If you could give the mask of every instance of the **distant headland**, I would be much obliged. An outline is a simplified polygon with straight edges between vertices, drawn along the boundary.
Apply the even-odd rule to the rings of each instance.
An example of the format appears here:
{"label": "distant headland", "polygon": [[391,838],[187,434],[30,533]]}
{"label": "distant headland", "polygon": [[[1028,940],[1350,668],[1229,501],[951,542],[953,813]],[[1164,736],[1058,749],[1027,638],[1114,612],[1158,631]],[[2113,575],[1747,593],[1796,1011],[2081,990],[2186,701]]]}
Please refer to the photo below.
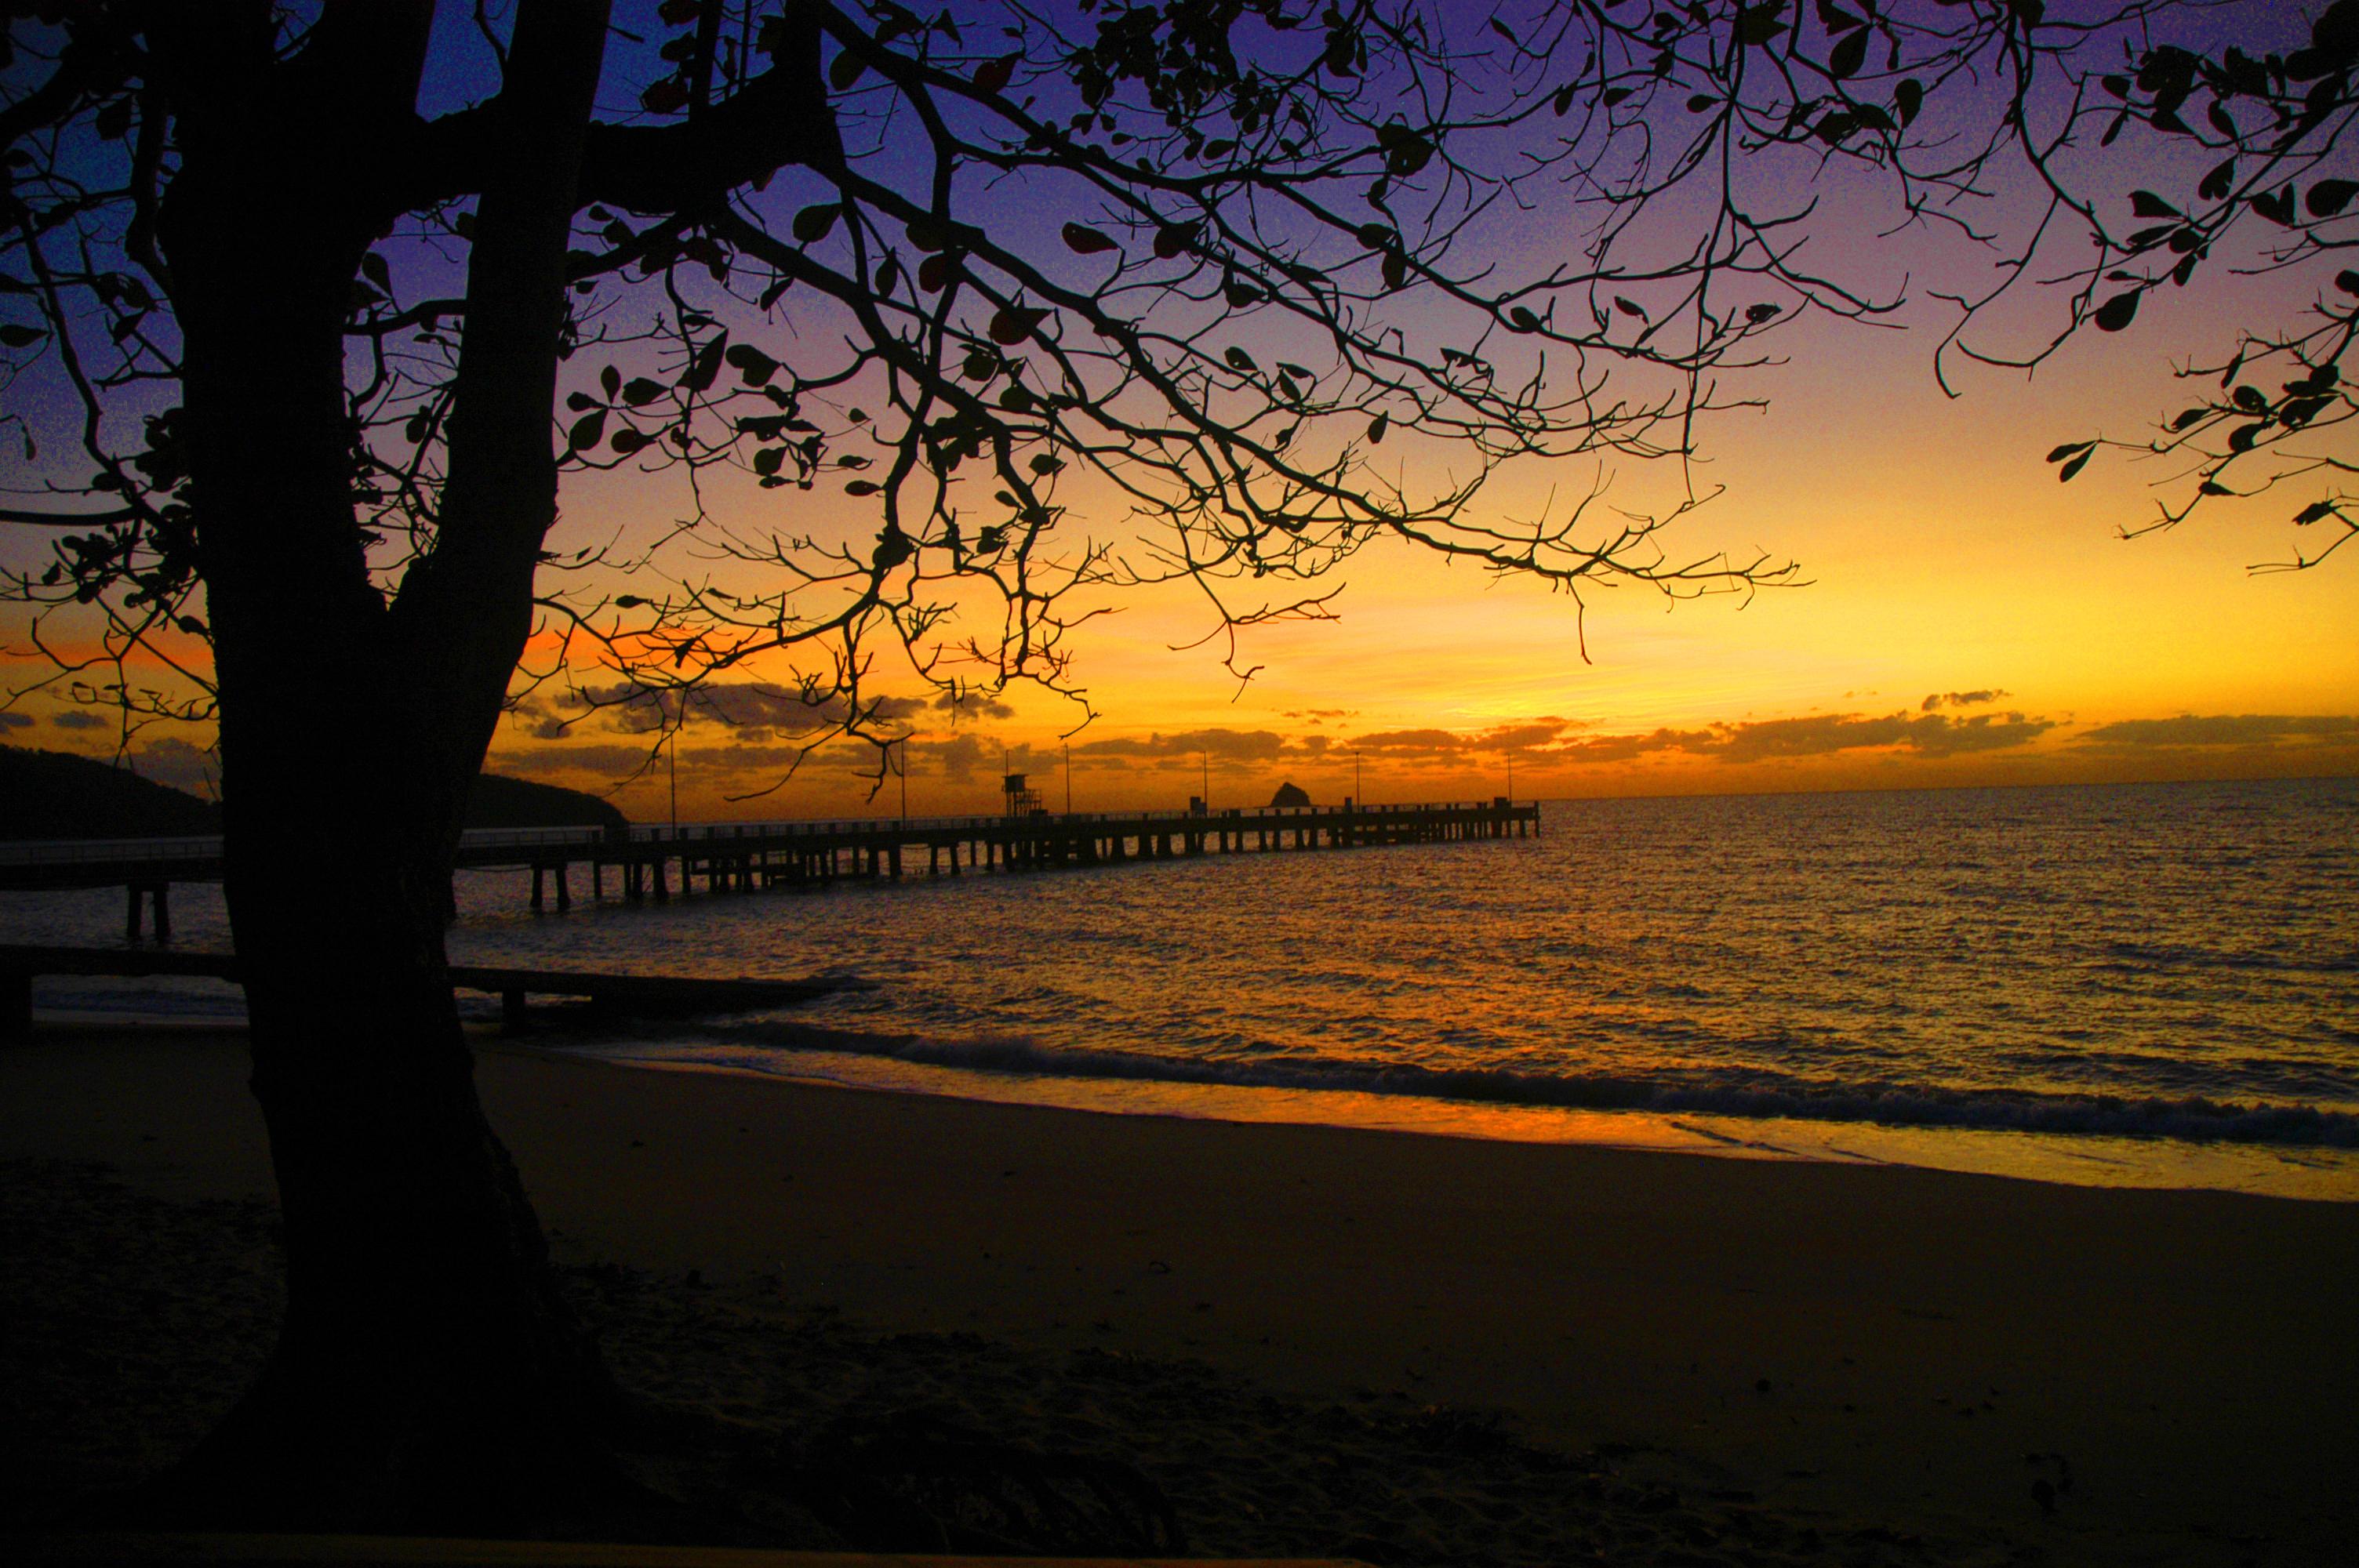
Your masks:
{"label": "distant headland", "polygon": [[[220,805],[100,761],[62,752],[0,746],[0,798],[9,804],[0,821],[0,839],[60,839],[196,836],[221,832]],[[465,826],[484,828],[597,827],[625,830],[628,820],[613,804],[580,791],[485,773],[472,790]]]}

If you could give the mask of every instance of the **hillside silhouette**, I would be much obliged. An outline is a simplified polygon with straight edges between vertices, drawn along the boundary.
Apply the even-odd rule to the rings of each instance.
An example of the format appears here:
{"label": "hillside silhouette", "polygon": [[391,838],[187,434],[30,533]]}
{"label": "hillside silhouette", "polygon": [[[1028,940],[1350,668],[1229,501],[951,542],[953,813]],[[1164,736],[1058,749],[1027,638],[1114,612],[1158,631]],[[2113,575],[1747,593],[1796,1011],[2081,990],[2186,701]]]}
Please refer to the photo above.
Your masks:
{"label": "hillside silhouette", "polygon": [[[208,835],[222,831],[219,804],[96,760],[67,753],[0,746],[0,839],[63,839]],[[549,784],[484,773],[471,792],[465,827],[495,828],[571,827],[626,827],[627,820],[615,806],[592,795]]]}

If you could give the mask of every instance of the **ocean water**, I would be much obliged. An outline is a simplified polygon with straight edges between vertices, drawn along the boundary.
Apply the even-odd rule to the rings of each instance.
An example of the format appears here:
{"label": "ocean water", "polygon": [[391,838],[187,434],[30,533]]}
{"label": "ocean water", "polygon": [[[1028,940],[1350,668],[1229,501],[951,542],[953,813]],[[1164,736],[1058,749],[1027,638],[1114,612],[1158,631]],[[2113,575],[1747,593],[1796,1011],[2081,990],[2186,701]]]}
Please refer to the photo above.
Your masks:
{"label": "ocean water", "polygon": [[[1146,865],[690,897],[531,915],[519,873],[469,873],[451,947],[461,960],[690,974],[851,977],[862,988],[789,1011],[641,1023],[571,1021],[540,1032],[540,1044],[649,1066],[736,1071],[1114,1111],[1330,1122],[1480,1137],[1576,1140],[1756,1156],[1898,1162],[2084,1183],[2213,1186],[2359,1202],[2359,779],[1548,803],[1538,838],[1237,855]],[[201,1017],[236,1009],[228,988],[165,981],[43,982],[37,1007]],[[121,892],[0,897],[0,940],[121,941]],[[174,890],[181,946],[224,940],[213,889]]]}

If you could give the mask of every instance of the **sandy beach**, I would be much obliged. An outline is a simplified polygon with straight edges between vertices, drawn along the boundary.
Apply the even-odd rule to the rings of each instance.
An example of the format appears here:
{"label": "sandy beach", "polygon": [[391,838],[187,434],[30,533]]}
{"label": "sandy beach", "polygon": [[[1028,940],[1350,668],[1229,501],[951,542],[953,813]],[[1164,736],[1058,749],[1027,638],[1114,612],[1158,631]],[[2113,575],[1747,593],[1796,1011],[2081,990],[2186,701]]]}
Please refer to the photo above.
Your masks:
{"label": "sandy beach", "polygon": [[[1515,1509],[1484,1490],[1506,1471],[1560,1494],[1579,1477],[1620,1561],[2326,1562],[2359,1533],[2359,1207],[2202,1192],[2118,1191],[1940,1173],[1087,1113],[877,1094],[718,1074],[645,1072],[487,1044],[481,1088],[626,1384],[719,1411],[945,1400],[972,1413],[1019,1408],[1053,1434],[1113,1442],[1133,1422],[1132,1459],[1195,1518],[1198,1550],[1492,1556],[1420,1531],[1460,1479],[1500,1541],[1518,1540]],[[58,1487],[136,1471],[236,1388],[272,1313],[266,1154],[234,1031],[48,1029],[0,1055],[0,1157],[9,1161],[16,1274],[5,1295],[18,1388],[5,1433],[15,1513]],[[1284,1524],[1256,1481],[1321,1454],[1386,1498],[1328,1540]],[[104,1441],[64,1442],[50,1427],[130,1400]],[[814,1357],[797,1383],[753,1348],[796,1338]],[[1384,1476],[1387,1454],[1441,1454],[1429,1473]],[[1125,1418],[1114,1388],[1154,1394]]]}

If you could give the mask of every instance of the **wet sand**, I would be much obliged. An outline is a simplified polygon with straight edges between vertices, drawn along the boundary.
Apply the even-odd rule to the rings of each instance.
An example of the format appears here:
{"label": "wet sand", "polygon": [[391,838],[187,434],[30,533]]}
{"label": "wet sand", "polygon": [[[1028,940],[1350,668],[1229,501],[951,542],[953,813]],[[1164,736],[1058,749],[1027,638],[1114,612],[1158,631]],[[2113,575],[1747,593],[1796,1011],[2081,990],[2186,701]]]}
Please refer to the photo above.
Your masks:
{"label": "wet sand", "polygon": [[[651,1073],[494,1046],[482,1054],[481,1087],[565,1260],[630,1265],[607,1327],[621,1371],[709,1405],[742,1401],[726,1357],[696,1366],[680,1314],[704,1297],[732,1320],[823,1325],[842,1354],[922,1363],[928,1388],[1036,1383],[1041,1368],[1206,1368],[1189,1421],[1193,1485],[1212,1486],[1226,1431],[1239,1468],[1267,1465],[1272,1447],[1353,1449],[1347,1423],[1497,1411],[1516,1441],[1565,1454],[1614,1454],[1618,1486],[1662,1487],[1686,1501],[1930,1541],[1941,1560],[2223,1563],[2332,1560],[2359,1531],[2359,1207],[2203,1192],[2113,1191],[1938,1173],[1133,1117],[871,1094],[715,1074]],[[234,1034],[50,1030],[0,1054],[0,1157],[94,1163],[165,1206],[269,1197],[269,1171]],[[1323,1435],[1285,1429],[1309,1411],[1346,1423]],[[858,1349],[860,1336],[919,1336],[890,1353]]]}

